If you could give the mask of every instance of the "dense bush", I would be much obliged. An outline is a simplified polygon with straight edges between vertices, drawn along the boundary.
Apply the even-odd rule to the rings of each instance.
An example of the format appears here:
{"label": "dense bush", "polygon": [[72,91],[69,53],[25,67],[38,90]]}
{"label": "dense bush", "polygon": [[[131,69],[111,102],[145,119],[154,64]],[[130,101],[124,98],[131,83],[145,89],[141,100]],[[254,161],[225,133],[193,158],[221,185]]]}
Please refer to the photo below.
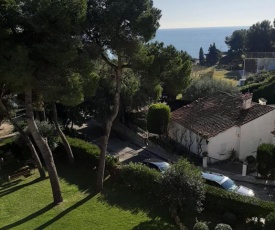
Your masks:
{"label": "dense bush", "polygon": [[147,128],[149,132],[159,134],[157,135],[167,134],[170,117],[171,114],[169,106],[166,106],[168,105],[161,103],[157,103],[159,104],[152,104],[149,108],[147,116]]}
{"label": "dense bush", "polygon": [[[248,197],[244,196],[234,193],[223,190],[212,186],[206,185],[206,197],[203,203],[203,208],[207,211],[218,213],[222,213],[229,212],[233,213],[237,216],[239,220],[255,217],[262,218],[266,217],[269,213],[275,210],[275,203],[261,200],[254,197]],[[163,175],[158,172],[143,165],[137,164],[129,164],[121,167],[118,174],[119,184],[130,188],[137,191],[142,192],[146,194],[150,193],[158,200],[165,198],[164,194],[168,191],[176,187],[173,187],[163,191],[163,186],[169,187],[171,182],[167,184],[164,182],[168,179],[162,180],[166,173]],[[190,184],[190,186],[194,186],[194,184]],[[163,183],[161,188],[161,183]],[[181,194],[184,195],[184,192]]]}
{"label": "dense bush", "polygon": [[39,122],[40,121],[36,121],[36,123],[41,134],[44,138],[47,138],[47,141],[51,150],[53,150],[57,147],[58,143],[58,135],[54,124],[49,123],[45,121]]}
{"label": "dense bush", "polygon": [[214,93],[218,91],[222,91],[230,94],[234,94],[239,93],[239,89],[234,86],[226,81],[218,79],[212,78],[212,76],[208,77],[204,77],[198,78],[193,80],[190,85],[186,88],[183,94],[183,98],[188,101],[194,101],[198,99],[209,95]]}
{"label": "dense bush", "polygon": [[165,172],[161,178],[161,190],[160,188],[161,197],[166,200],[172,205],[172,204],[180,208],[187,207],[191,210],[200,212],[202,209],[202,202],[205,197],[205,184],[201,176],[200,170],[192,164],[191,164],[185,159],[181,158],[176,163],[172,165],[170,169]]}
{"label": "dense bush", "polygon": [[[98,146],[92,144],[80,139],[67,137],[67,139],[71,147],[73,153],[76,160],[85,162],[89,163],[92,167],[97,167],[100,153],[100,150]],[[114,156],[107,155],[106,158],[106,170],[111,170],[117,164],[118,160],[119,159],[112,157]],[[55,153],[64,153],[66,152],[64,147],[62,143],[61,142],[57,148],[56,147]]]}
{"label": "dense bush", "polygon": [[3,141],[0,146],[0,157],[6,153],[9,152],[17,159],[20,160],[26,160],[31,158],[31,153],[28,147],[21,137],[22,136],[19,136],[15,137],[9,138]]}
{"label": "dense bush", "polygon": [[221,223],[217,225],[214,230],[232,230],[232,227],[231,229],[230,225],[225,224]]}
{"label": "dense bush", "polygon": [[240,219],[252,218],[253,217],[264,218],[268,214],[275,209],[275,203],[261,200],[257,198],[253,197],[248,197],[244,196],[231,192],[226,191],[212,186],[207,186],[206,198],[204,202],[204,207],[207,211],[211,211],[219,213],[231,212],[235,214]]}
{"label": "dense bush", "polygon": [[193,228],[193,230],[209,230],[209,229],[206,223],[204,222],[199,221],[197,222],[196,223]]}
{"label": "dense bush", "polygon": [[264,229],[267,230],[274,230],[275,228],[275,212],[272,212],[268,214],[265,219],[265,225]]}
{"label": "dense bush", "polygon": [[159,192],[160,186],[160,180],[161,174],[156,170],[150,168],[142,164],[138,164],[130,163],[130,164],[122,166],[120,170],[119,171],[119,176],[118,180],[121,185],[128,187],[133,190],[140,192],[142,192],[145,194],[152,194],[157,197]]}
{"label": "dense bush", "polygon": [[262,85],[254,92],[253,93],[253,101],[258,101],[258,99],[263,98],[265,98],[269,104],[274,104],[275,102],[275,96],[274,92],[275,84],[275,80],[271,83],[267,83]]}
{"label": "dense bush", "polygon": [[222,220],[223,218],[223,223],[228,224],[231,226],[235,226],[237,222],[237,218],[235,214],[230,212],[225,212],[223,215]]}
{"label": "dense bush", "polygon": [[275,146],[271,144],[266,144],[264,143],[259,146],[257,150],[257,158],[256,156],[257,162],[257,167],[258,171],[263,177],[267,177],[272,176],[272,172],[275,167]]}

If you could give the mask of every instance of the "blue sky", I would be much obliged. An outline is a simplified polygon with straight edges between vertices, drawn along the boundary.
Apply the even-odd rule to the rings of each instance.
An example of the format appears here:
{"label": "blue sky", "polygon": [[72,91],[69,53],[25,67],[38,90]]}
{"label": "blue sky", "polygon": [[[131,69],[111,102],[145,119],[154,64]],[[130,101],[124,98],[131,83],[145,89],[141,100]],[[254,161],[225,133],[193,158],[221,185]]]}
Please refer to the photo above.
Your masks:
{"label": "blue sky", "polygon": [[160,21],[161,28],[183,28],[206,27],[233,26],[250,26],[257,22],[267,19],[273,22],[275,15],[275,0],[154,0],[154,6],[162,10],[162,17]]}

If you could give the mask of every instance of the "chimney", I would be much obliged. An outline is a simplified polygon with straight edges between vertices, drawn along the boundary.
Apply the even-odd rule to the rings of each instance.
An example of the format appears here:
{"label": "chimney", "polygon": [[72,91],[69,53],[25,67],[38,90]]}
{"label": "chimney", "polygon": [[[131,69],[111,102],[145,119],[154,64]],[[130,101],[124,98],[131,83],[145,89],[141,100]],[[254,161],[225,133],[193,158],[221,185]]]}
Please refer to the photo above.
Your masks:
{"label": "chimney", "polygon": [[251,108],[252,100],[252,95],[251,93],[248,93],[244,94],[242,98],[243,98],[243,102],[242,109],[246,109],[244,110]]}
{"label": "chimney", "polygon": [[262,105],[266,105],[267,101],[266,99],[262,98],[259,99],[259,104]]}

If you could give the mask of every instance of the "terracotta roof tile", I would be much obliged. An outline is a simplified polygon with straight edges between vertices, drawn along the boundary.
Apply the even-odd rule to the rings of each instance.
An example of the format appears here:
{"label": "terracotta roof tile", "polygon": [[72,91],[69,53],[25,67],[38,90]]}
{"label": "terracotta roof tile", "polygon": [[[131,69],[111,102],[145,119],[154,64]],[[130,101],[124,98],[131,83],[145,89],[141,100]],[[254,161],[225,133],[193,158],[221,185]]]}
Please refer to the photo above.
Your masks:
{"label": "terracotta roof tile", "polygon": [[215,93],[205,97],[179,109],[172,112],[171,119],[194,132],[207,138],[215,136],[220,133],[234,126],[240,126],[257,118],[275,109],[275,108],[265,105],[260,105],[256,103],[252,102],[251,107],[247,109],[242,109],[243,103],[243,99],[252,98],[248,95],[233,96],[229,94],[224,92],[219,91]]}

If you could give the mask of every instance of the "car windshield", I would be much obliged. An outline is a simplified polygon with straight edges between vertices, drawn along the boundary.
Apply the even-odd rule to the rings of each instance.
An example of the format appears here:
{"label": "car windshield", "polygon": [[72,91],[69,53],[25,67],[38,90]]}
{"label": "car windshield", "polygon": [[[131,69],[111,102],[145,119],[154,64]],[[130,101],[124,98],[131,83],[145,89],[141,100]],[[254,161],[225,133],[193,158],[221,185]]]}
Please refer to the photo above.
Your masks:
{"label": "car windshield", "polygon": [[231,190],[232,191],[237,189],[237,185],[234,183],[235,182],[230,179],[228,179],[223,183],[221,185],[222,187],[227,190]]}
{"label": "car windshield", "polygon": [[159,164],[159,169],[163,172],[167,170],[170,166],[168,163],[164,163],[160,165]]}

